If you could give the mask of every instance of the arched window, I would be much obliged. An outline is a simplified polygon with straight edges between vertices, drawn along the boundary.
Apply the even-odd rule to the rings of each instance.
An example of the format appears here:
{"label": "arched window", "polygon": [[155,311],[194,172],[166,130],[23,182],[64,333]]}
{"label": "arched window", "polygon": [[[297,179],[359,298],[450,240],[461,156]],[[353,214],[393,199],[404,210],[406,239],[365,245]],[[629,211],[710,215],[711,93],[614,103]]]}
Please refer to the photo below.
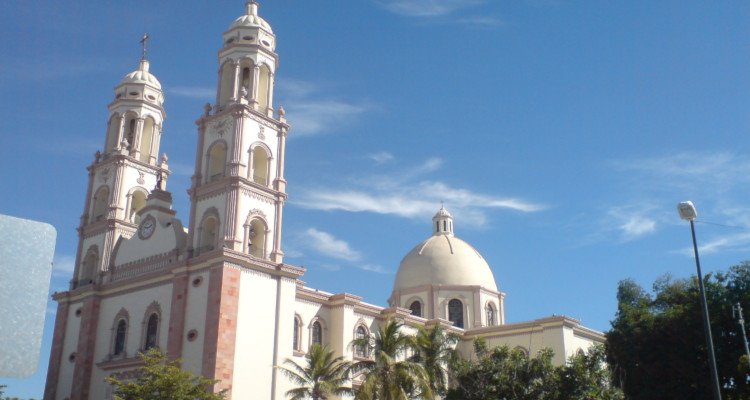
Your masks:
{"label": "arched window", "polygon": [[128,144],[127,149],[129,151],[133,150],[136,136],[137,122],[137,116],[134,114],[128,114],[126,120],[124,137],[127,141]]}
{"label": "arched window", "polygon": [[267,186],[268,185],[269,159],[269,155],[264,148],[260,146],[256,146],[252,152],[253,161],[252,178],[251,176],[252,181],[262,185]]}
{"label": "arched window", "polygon": [[301,329],[301,324],[300,319],[295,316],[294,320],[293,341],[293,350],[298,351],[300,350],[300,345],[299,347],[301,340],[300,341]]}
{"label": "arched window", "polygon": [[[368,346],[363,343],[359,343],[355,348],[355,356],[362,358],[366,358],[368,355]],[[366,329],[362,326],[357,326],[355,338],[358,339],[364,339],[367,337],[367,333]]]}
{"label": "arched window", "polygon": [[416,300],[410,304],[409,308],[412,312],[412,316],[422,317],[422,305],[420,301]]}
{"label": "arched window", "polygon": [[322,341],[323,331],[322,326],[319,321],[315,321],[312,326],[312,344],[315,344],[322,345]]}
{"label": "arched window", "polygon": [[270,71],[267,65],[262,65],[260,68],[259,84],[258,93],[257,97],[259,110],[264,113],[269,106],[269,97],[268,95],[270,79]]}
{"label": "arched window", "polygon": [[96,193],[93,199],[93,203],[92,222],[96,222],[104,220],[106,218],[107,214],[109,190],[107,187],[101,187]]}
{"label": "arched window", "polygon": [[224,173],[226,149],[225,143],[217,142],[210,149],[208,156],[207,182],[214,182],[224,177]]}
{"label": "arched window", "polygon": [[116,114],[111,117],[109,124],[106,142],[105,145],[104,153],[107,154],[115,150],[119,145],[118,141],[120,126],[121,119],[119,115]]}
{"label": "arched window", "polygon": [[266,242],[266,234],[267,228],[265,222],[259,218],[253,218],[247,227],[248,229],[247,235],[248,253],[256,257],[264,259],[267,259]]}
{"label": "arched window", "polygon": [[141,190],[137,190],[132,193],[132,196],[130,202],[129,219],[132,223],[139,224],[140,222],[140,216],[136,215],[138,211],[144,207],[146,203],[146,193]]}
{"label": "arched window", "polygon": [[495,319],[495,310],[492,303],[488,302],[486,305],[485,309],[486,317],[486,326],[493,326],[496,324]]}
{"label": "arched window", "polygon": [[98,256],[97,252],[95,248],[91,248],[88,252],[84,260],[80,273],[79,278],[79,282],[78,286],[84,285],[92,283],[96,273],[98,261]]}
{"label": "arched window", "polygon": [[148,117],[145,121],[142,134],[140,145],[140,161],[147,163],[150,163],[151,157],[151,147],[154,136],[155,123],[152,117]]}
{"label": "arched window", "polygon": [[157,347],[157,340],[159,321],[159,317],[155,312],[149,316],[147,323],[144,347],[144,350]]}
{"label": "arched window", "polygon": [[213,250],[215,249],[218,229],[218,223],[215,217],[209,216],[204,219],[201,225],[200,232],[199,253],[202,253]]}
{"label": "arched window", "polygon": [[453,325],[460,328],[464,328],[464,319],[463,304],[460,300],[456,299],[449,300],[448,309],[448,319],[455,324]]}
{"label": "arched window", "polygon": [[125,347],[125,342],[127,330],[127,323],[123,318],[117,323],[116,330],[113,351],[113,355],[117,356],[123,354]]}
{"label": "arched window", "polygon": [[[253,69],[253,64],[252,60],[248,59],[242,59],[240,62],[240,87],[244,88],[246,92],[246,98],[249,99],[252,95],[254,74]],[[242,91],[240,90],[239,96]]]}
{"label": "arched window", "polygon": [[220,97],[217,102],[219,107],[222,108],[233,98],[235,94],[233,93],[234,87],[235,76],[234,75],[234,66],[230,59],[229,61],[225,62],[221,69],[221,72],[219,94]]}

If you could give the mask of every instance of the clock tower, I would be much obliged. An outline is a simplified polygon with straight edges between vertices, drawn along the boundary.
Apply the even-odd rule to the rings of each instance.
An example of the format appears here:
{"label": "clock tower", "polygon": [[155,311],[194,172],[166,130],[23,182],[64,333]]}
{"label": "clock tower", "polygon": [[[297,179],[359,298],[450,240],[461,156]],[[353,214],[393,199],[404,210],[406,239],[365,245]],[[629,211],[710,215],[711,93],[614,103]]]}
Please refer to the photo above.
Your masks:
{"label": "clock tower", "polygon": [[140,221],[138,211],[145,206],[148,195],[159,181],[163,185],[169,172],[166,163],[166,155],[158,157],[163,121],[166,116],[163,106],[164,96],[159,81],[149,71],[149,63],[145,58],[145,43],[149,36],[145,35],[142,41],[144,46],[143,57],[139,62],[138,69],[126,75],[115,89],[115,98],[109,105],[109,116],[103,150],[96,152],[94,162],[88,166],[89,179],[84,212],[80,219],[79,237],[74,278],[71,283],[71,289],[98,283],[101,274],[110,269],[112,251],[120,237],[129,238],[134,234]]}

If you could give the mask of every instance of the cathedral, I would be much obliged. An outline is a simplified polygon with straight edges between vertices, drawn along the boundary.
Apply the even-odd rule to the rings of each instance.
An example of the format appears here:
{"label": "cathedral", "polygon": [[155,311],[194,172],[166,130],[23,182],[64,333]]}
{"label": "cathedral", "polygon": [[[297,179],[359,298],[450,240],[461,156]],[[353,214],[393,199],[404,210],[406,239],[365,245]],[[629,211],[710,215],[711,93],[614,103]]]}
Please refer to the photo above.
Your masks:
{"label": "cathedral", "polygon": [[278,61],[276,38],[269,23],[258,15],[258,3],[248,2],[244,13],[223,33],[215,104],[207,104],[199,118],[187,225],[178,218],[166,183],[170,174],[167,157],[159,153],[165,116],[164,93],[146,58],[116,86],[102,148],[88,167],[88,188],[80,224],[75,270],[68,291],[54,294],[57,312],[44,398],[48,400],[112,399],[113,390],[105,378],[131,379],[141,364],[139,352],[155,347],[165,351],[169,359],[183,359],[183,369],[219,381],[214,390],[228,389],[228,398],[282,400],[292,384],[275,366],[289,359],[302,363],[309,346],[320,342],[349,360],[367,359],[367,351],[349,346],[353,339],[367,335],[388,318],[402,320],[408,327],[441,325],[462,338],[456,347],[465,358],[471,356],[473,338],[484,337],[490,346],[507,345],[533,355],[544,347],[555,351],[555,364],[604,340],[603,334],[585,327],[573,318],[557,316],[506,325],[503,292],[498,288],[490,266],[476,249],[454,235],[454,218],[443,206],[431,219],[432,235],[403,257],[386,308],[369,304],[353,293],[334,294],[306,286],[301,279],[306,269],[284,263],[282,244],[283,209],[286,201],[285,146],[290,129],[282,107],[274,108],[274,83]]}

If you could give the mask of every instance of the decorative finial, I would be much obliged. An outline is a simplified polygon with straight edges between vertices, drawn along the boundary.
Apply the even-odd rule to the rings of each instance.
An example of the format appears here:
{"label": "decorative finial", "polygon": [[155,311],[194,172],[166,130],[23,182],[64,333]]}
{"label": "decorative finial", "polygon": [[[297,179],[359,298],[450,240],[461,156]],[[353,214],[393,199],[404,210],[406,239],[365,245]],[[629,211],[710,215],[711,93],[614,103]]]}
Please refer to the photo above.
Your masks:
{"label": "decorative finial", "polygon": [[146,46],[147,42],[150,37],[148,33],[144,33],[144,34],[140,42],[142,45],[142,60],[146,60]]}
{"label": "decorative finial", "polygon": [[444,201],[442,200],[440,201],[441,205],[441,209],[444,209]]}
{"label": "decorative finial", "polygon": [[258,3],[254,1],[248,1],[246,4],[246,14],[248,15],[252,15],[257,16],[258,14]]}

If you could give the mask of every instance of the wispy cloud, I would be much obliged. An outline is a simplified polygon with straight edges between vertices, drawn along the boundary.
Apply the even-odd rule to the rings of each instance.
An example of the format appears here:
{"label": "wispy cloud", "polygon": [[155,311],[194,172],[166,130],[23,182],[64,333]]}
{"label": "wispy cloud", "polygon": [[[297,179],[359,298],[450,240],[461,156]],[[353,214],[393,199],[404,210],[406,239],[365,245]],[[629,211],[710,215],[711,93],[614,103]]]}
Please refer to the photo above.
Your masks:
{"label": "wispy cloud", "polygon": [[292,127],[292,137],[309,136],[332,132],[332,127],[343,127],[353,122],[364,113],[374,108],[372,104],[362,101],[351,101],[343,100],[334,95],[329,94],[321,87],[310,82],[297,80],[286,80],[277,85],[279,104],[282,104],[287,112],[287,117]]}
{"label": "wispy cloud", "polygon": [[183,97],[199,99],[205,99],[208,101],[212,102],[216,95],[216,91],[214,88],[202,87],[197,87],[177,86],[167,90],[167,94]]}
{"label": "wispy cloud", "polygon": [[75,268],[75,257],[70,255],[59,255],[55,257],[53,264],[53,275],[58,276],[62,276],[67,278],[71,278]]}
{"label": "wispy cloud", "polygon": [[394,160],[395,158],[391,153],[385,152],[380,152],[368,155],[368,159],[369,158],[373,160],[377,163],[379,164],[383,164]]}
{"label": "wispy cloud", "polygon": [[[620,196],[624,199],[621,203],[607,209],[607,216],[604,220],[604,231],[615,225],[625,241],[651,235],[662,227],[676,223],[676,203],[687,199],[695,201],[699,209],[699,221],[703,216],[707,221],[735,226],[750,226],[750,217],[746,212],[747,197],[750,193],[747,188],[750,183],[750,158],[730,152],[682,152],[653,157],[614,161],[612,165],[620,174],[624,185]],[[716,236],[710,237],[700,245],[706,253],[739,249],[750,246],[750,234],[743,234],[714,232]],[[691,254],[692,250],[675,250],[679,253]]]}
{"label": "wispy cloud", "polygon": [[324,256],[349,261],[357,261],[361,259],[361,254],[351,248],[347,242],[336,238],[332,235],[326,232],[321,231],[314,228],[308,228],[304,233],[304,240],[310,249],[313,249]]}
{"label": "wispy cloud", "polygon": [[373,272],[383,274],[390,274],[391,272],[387,270],[385,270],[381,265],[376,265],[368,264],[364,265],[361,265],[357,267],[365,271]]}
{"label": "wispy cloud", "polygon": [[93,73],[102,73],[109,70],[112,64],[111,59],[101,58],[85,57],[82,59],[66,59],[59,57],[55,57],[51,64],[55,65],[51,69],[49,63],[40,63],[35,61],[36,59],[32,57],[24,57],[12,56],[5,61],[0,69],[4,78],[0,80],[4,84],[11,84],[15,82],[43,82],[68,78],[84,77]]}
{"label": "wispy cloud", "polygon": [[615,227],[621,234],[623,240],[630,241],[655,232],[657,228],[657,218],[654,217],[656,211],[654,207],[646,206],[616,206],[609,209],[603,225],[607,227]]}
{"label": "wispy cloud", "polygon": [[459,18],[457,21],[458,23],[475,27],[492,28],[504,25],[506,23],[501,19],[496,17],[486,16],[468,16],[470,17]]}
{"label": "wispy cloud", "polygon": [[444,182],[424,179],[424,175],[439,169],[444,162],[438,158],[431,158],[420,164],[407,168],[400,168],[398,174],[375,175],[362,178],[354,182],[352,187],[334,188],[329,187],[306,189],[296,203],[303,207],[320,210],[340,210],[352,212],[368,212],[393,215],[408,218],[429,218],[436,210],[439,200],[445,200],[452,213],[461,216],[462,222],[468,225],[482,226],[487,220],[485,210],[501,208],[525,212],[541,211],[545,206],[519,199],[476,193],[470,190],[452,187]]}
{"label": "wispy cloud", "polygon": [[[741,233],[739,234],[732,234],[719,237],[707,241],[703,240],[699,244],[699,254],[706,255],[716,253],[733,251],[732,252],[742,251],[746,252],[750,246],[750,233]],[[686,256],[693,257],[694,255],[694,248],[690,246],[674,251],[674,253],[682,254]]]}
{"label": "wispy cloud", "polygon": [[379,5],[391,12],[399,15],[413,17],[432,17],[446,15],[460,9],[471,7],[486,2],[482,0],[380,0],[375,3]]}

